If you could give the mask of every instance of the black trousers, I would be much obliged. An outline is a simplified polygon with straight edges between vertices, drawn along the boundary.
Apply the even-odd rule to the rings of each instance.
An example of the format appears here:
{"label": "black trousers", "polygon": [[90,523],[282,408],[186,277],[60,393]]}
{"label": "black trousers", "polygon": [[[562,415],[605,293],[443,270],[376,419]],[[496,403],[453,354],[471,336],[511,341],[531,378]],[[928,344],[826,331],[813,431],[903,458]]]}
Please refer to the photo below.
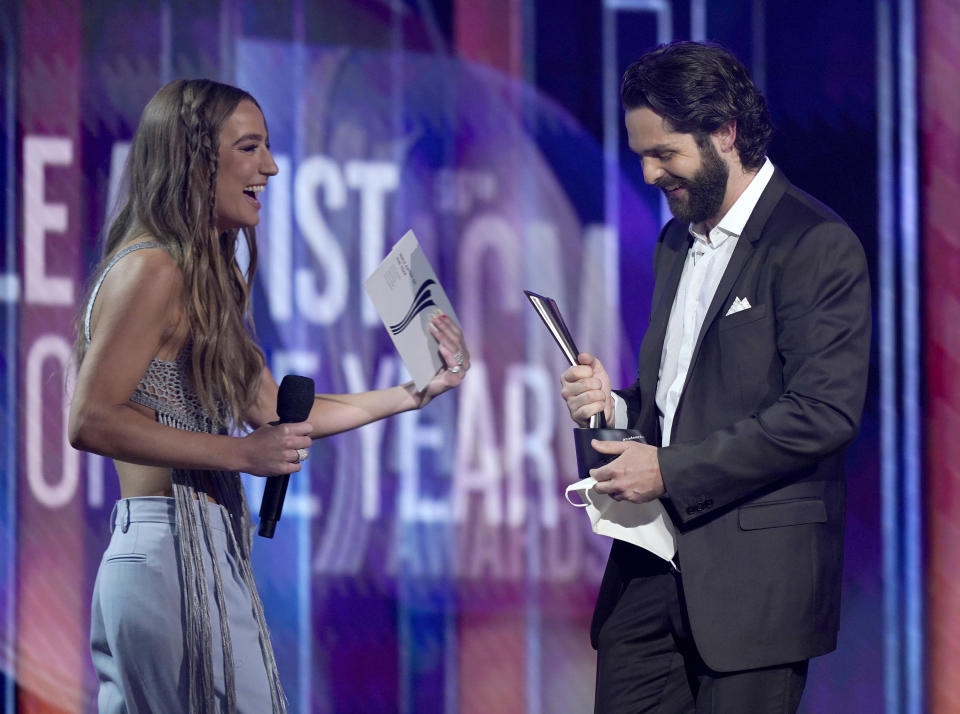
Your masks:
{"label": "black trousers", "polygon": [[665,561],[637,549],[640,553],[612,612],[599,630],[595,714],[748,714],[794,714],[798,708],[807,675],[807,661],[754,670],[721,673],[709,669],[703,662],[691,637],[679,574]]}

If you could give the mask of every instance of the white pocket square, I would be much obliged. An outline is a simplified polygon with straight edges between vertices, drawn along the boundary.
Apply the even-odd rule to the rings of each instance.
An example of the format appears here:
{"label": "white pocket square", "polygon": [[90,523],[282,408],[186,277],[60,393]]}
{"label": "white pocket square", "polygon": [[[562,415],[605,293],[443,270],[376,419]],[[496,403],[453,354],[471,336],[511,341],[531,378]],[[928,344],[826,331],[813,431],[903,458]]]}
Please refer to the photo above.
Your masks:
{"label": "white pocket square", "polygon": [[725,315],[728,316],[750,308],[752,308],[747,298],[741,298],[737,297],[731,305]]}

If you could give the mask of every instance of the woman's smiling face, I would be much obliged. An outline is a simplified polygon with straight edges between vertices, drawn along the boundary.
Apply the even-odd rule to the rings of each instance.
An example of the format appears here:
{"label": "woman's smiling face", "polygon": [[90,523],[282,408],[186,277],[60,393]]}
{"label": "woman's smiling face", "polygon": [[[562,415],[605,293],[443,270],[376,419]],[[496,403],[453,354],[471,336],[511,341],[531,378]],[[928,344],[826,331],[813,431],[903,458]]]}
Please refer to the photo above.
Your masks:
{"label": "woman's smiling face", "polygon": [[259,222],[259,193],[265,189],[268,177],[276,174],[278,170],[269,149],[268,133],[262,113],[255,103],[249,100],[242,100],[223,124],[219,139],[219,163],[216,184],[216,217],[218,232],[256,226]]}

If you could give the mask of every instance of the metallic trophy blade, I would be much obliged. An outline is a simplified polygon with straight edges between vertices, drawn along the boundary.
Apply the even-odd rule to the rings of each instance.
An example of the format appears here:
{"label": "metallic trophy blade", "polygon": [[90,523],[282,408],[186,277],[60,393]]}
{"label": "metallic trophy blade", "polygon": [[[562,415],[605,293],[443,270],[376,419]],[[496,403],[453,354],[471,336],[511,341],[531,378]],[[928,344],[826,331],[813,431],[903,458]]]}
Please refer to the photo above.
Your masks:
{"label": "metallic trophy blade", "polygon": [[[556,302],[551,298],[536,294],[524,289],[525,294],[537,313],[560,348],[570,365],[577,365],[579,352],[565,323]],[[590,428],[606,428],[604,413],[600,413],[592,416],[589,423]]]}
{"label": "metallic trophy blade", "polygon": [[578,364],[577,357],[579,352],[571,337],[555,302],[551,299],[526,290],[524,292],[568,361],[572,365]]}

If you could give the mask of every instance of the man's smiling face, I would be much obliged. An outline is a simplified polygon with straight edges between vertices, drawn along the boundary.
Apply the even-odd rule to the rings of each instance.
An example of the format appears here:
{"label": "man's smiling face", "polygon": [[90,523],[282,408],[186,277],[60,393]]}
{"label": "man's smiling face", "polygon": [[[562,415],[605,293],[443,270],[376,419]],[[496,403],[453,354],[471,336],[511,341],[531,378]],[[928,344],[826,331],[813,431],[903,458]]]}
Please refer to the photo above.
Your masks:
{"label": "man's smiling face", "polygon": [[673,131],[660,115],[646,106],[626,112],[625,121],[630,148],[641,157],[645,182],[660,188],[666,197],[670,210],[677,219],[685,223],[700,224],[711,219],[719,220],[727,189],[729,168],[718,152],[710,135],[704,136],[701,147],[694,134]]}

